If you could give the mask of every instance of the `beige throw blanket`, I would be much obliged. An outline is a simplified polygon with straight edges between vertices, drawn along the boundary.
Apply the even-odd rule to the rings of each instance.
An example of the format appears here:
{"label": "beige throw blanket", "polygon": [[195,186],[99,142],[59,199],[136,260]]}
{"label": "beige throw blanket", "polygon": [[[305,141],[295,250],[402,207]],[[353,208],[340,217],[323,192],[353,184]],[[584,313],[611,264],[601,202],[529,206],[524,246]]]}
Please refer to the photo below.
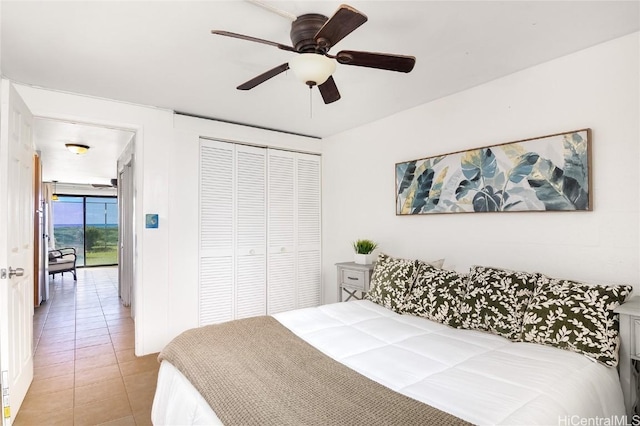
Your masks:
{"label": "beige throw blanket", "polygon": [[263,316],[193,329],[181,334],[165,347],[158,360],[167,360],[182,372],[202,395],[225,425],[360,425],[364,426],[383,425],[456,425],[468,423],[458,418],[393,391],[367,378],[325,355],[298,337],[272,317]]}

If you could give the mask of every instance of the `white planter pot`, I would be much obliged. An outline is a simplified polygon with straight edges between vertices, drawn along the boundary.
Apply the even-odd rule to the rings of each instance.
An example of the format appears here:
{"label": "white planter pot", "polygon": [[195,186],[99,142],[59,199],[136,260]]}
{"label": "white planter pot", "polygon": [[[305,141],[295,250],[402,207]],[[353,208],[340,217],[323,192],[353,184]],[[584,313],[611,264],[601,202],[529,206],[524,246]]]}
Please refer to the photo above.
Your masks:
{"label": "white planter pot", "polygon": [[356,253],[355,255],[354,253],[354,262],[358,264],[372,264],[374,259],[372,254],[360,254]]}

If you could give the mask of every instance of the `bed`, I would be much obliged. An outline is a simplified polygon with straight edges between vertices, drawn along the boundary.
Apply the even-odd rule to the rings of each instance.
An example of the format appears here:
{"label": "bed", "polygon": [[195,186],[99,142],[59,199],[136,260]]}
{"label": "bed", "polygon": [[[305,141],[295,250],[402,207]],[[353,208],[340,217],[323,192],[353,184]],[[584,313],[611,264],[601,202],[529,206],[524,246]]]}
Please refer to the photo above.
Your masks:
{"label": "bed", "polygon": [[467,275],[441,268],[441,264],[394,258],[381,253],[377,260],[366,300],[331,304],[191,329],[176,337],[159,355],[161,363],[152,413],[153,424],[298,425],[373,425],[543,424],[620,424],[626,420],[623,395],[617,370],[619,342],[617,316],[613,311],[633,291],[631,286],[595,285],[546,277],[541,274],[474,265]]}
{"label": "bed", "polygon": [[[419,317],[399,314],[366,300],[334,304],[277,314],[273,317],[296,335],[333,359],[393,390],[475,424],[558,424],[572,416],[583,418],[608,418],[625,415],[624,404],[616,369],[604,366],[580,354],[531,343],[515,343],[499,336],[480,331],[457,329]],[[169,361],[162,361],[152,413],[153,424],[190,424],[203,425],[222,424],[214,411],[184,376]]]}

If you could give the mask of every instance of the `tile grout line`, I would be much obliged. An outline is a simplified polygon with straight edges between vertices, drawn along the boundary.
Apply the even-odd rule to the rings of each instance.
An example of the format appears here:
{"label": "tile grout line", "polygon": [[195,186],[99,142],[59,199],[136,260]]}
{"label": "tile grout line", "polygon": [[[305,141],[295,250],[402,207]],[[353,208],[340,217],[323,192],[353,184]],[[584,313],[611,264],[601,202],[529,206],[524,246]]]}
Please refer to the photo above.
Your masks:
{"label": "tile grout line", "polygon": [[[149,424],[152,398],[148,393],[148,387],[140,388],[136,375],[151,373],[150,386],[154,387],[157,374],[153,379],[152,368],[148,368],[148,360],[140,359],[140,365],[129,340],[133,338],[133,323],[129,311],[123,308],[117,293],[117,279],[110,270],[106,273],[86,270],[79,271],[77,283],[62,279],[50,281],[51,292],[46,309],[39,310],[38,329],[33,340],[34,354],[39,365],[39,378],[34,381],[47,381],[46,388],[39,387],[36,393],[31,395],[39,401],[42,395],[53,394],[62,390],[60,384],[64,383],[65,397],[64,409],[60,407],[57,412],[67,419],[67,423],[81,424],[101,421],[135,425]],[[92,377],[92,370],[103,364],[91,362],[91,348],[103,345],[113,358],[106,359],[104,365],[110,365],[114,380],[117,376],[122,391],[116,399],[113,393],[106,394],[95,390],[101,387],[101,377]],[[53,400],[49,398],[44,403],[32,401],[23,412],[22,421],[16,418],[16,425],[35,424],[29,420],[51,410],[43,408],[50,405]],[[90,410],[105,410],[120,417],[112,420],[107,413],[99,418],[93,417],[85,410],[85,406]],[[106,400],[116,401],[117,413],[103,404]],[[99,330],[93,326],[93,318],[103,323]],[[91,394],[84,394],[84,385]],[[129,387],[125,379],[131,377]],[[58,381],[64,376],[65,383]],[[58,359],[49,358],[58,354]],[[117,348],[122,352],[119,358]]]}

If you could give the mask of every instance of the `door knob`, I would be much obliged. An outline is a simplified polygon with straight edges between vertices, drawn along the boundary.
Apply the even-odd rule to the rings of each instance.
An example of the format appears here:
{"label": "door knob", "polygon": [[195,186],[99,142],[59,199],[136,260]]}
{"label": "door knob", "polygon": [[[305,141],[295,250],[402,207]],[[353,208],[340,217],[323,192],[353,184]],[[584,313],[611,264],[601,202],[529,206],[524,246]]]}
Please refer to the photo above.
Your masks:
{"label": "door knob", "polygon": [[11,277],[16,276],[20,277],[24,275],[24,269],[22,268],[18,268],[12,269],[14,268],[9,267],[9,278],[13,278]]}

